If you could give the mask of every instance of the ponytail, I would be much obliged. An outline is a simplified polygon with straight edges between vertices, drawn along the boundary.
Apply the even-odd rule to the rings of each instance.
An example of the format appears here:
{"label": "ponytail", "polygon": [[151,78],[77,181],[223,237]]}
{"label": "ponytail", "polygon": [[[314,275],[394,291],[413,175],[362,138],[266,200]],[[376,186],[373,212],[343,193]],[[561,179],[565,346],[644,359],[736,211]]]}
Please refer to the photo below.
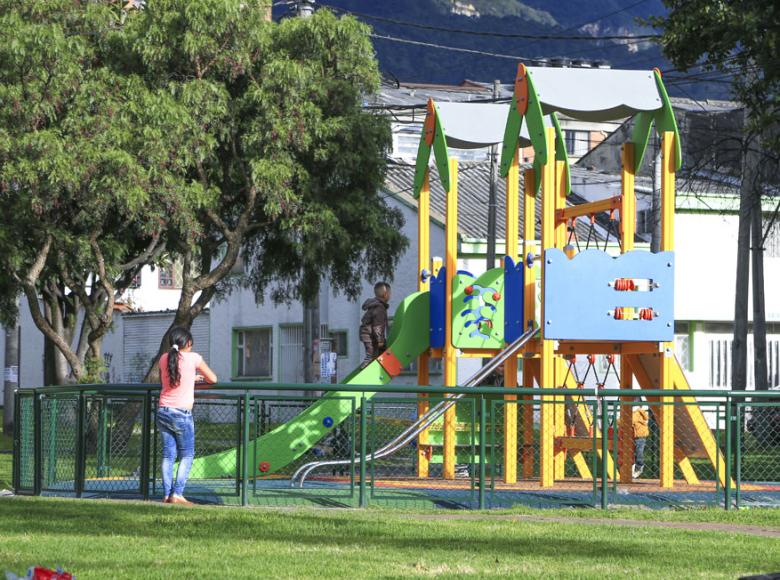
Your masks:
{"label": "ponytail", "polygon": [[193,342],[192,335],[187,329],[180,327],[176,327],[171,332],[168,339],[171,343],[171,347],[168,353],[167,368],[168,375],[171,388],[175,388],[179,386],[181,376],[179,363],[181,356],[180,349],[185,348]]}

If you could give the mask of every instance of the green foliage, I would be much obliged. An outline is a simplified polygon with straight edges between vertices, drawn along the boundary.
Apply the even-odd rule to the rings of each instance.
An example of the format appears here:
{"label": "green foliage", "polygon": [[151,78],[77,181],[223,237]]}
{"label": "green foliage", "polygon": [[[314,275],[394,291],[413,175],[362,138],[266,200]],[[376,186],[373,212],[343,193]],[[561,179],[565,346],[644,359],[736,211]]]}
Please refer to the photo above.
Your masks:
{"label": "green foliage", "polygon": [[[158,1],[128,23],[124,40],[135,56],[119,64],[134,63],[150,85],[165,87],[176,95],[188,91],[219,96],[213,103],[214,119],[205,128],[215,147],[194,163],[193,173],[208,191],[215,192],[215,212],[221,219],[200,215],[205,234],[198,250],[205,271],[212,266],[204,257],[218,258],[220,242],[234,235],[243,246],[244,258],[249,265],[251,283],[260,297],[270,284],[276,287],[274,298],[288,300],[314,294],[325,275],[334,287],[356,297],[362,277],[389,276],[407,242],[400,233],[401,214],[390,209],[378,194],[384,178],[385,152],[391,143],[388,120],[362,112],[363,99],[379,87],[379,74],[366,27],[351,17],[337,18],[326,10],[306,19],[288,19],[277,25],[264,22],[263,6],[236,0],[213,0],[195,3],[178,0]],[[184,255],[189,249],[180,244],[173,249]],[[224,275],[210,287],[227,285]]]}
{"label": "green foliage", "polygon": [[258,295],[269,282],[275,285],[274,300],[313,297],[325,275],[332,287],[356,298],[360,291],[362,278],[391,277],[395,264],[408,243],[400,232],[404,220],[399,211],[390,209],[379,194],[385,174],[385,154],[391,143],[389,124],[385,118],[364,113],[361,109],[363,99],[378,88],[379,76],[366,27],[350,17],[337,19],[327,11],[321,11],[311,18],[287,20],[274,30],[273,44],[276,57],[295,70],[298,90],[303,90],[297,108],[302,116],[295,130],[306,136],[294,158],[297,170],[294,177],[296,198],[284,202],[295,204],[296,210],[288,219],[271,224],[252,242],[254,261],[250,270],[252,283]]}
{"label": "green foliage", "polygon": [[666,17],[653,18],[649,21],[663,31],[662,45],[664,52],[677,67],[687,69],[704,62],[704,70],[716,70],[733,76],[732,85],[735,97],[747,106],[753,130],[768,131],[764,145],[780,153],[780,133],[776,130],[780,122],[780,70],[777,60],[780,49],[780,8],[777,3],[760,0],[725,0],[714,2],[710,0],[663,0],[669,11]]}
{"label": "green foliage", "polygon": [[[183,290],[175,324],[189,324],[220,288],[228,287],[229,273],[241,249],[252,268],[252,283],[259,294],[273,281],[285,286],[285,299],[312,295],[325,275],[336,288],[356,296],[363,276],[389,276],[407,242],[400,232],[403,218],[379,197],[390,133],[388,120],[362,112],[363,98],[378,88],[379,76],[367,28],[352,18],[338,18],[325,10],[308,19],[289,19],[278,25],[264,21],[265,3],[240,0],[154,0],[143,10],[124,10],[119,0],[19,2],[0,0],[0,177],[0,260],[11,276],[0,283],[0,314],[6,322],[15,318],[14,299],[20,290],[43,297],[54,314],[75,322],[78,309],[86,308],[91,358],[99,359],[99,340],[110,325],[114,295],[126,288],[135,272],[165,255],[183,260]],[[73,328],[56,345],[66,356],[78,380],[92,373],[84,367],[86,352],[72,353]],[[55,319],[40,316],[35,323],[53,340],[62,334]]]}

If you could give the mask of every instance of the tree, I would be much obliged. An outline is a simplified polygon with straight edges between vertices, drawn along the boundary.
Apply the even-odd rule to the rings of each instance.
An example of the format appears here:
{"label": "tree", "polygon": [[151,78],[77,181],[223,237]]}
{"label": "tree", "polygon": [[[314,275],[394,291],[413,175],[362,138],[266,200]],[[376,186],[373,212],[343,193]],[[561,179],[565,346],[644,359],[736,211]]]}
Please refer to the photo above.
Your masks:
{"label": "tree", "polygon": [[[763,133],[780,123],[780,69],[777,65],[777,53],[780,40],[780,8],[774,3],[761,0],[729,0],[714,2],[707,0],[663,0],[668,10],[667,16],[649,19],[651,23],[662,30],[661,46],[665,54],[679,69],[686,70],[699,66],[705,70],[718,71],[731,81],[734,96],[747,107],[749,132]],[[780,155],[780,133],[769,132],[763,146]]]}
{"label": "tree", "polygon": [[734,97],[744,104],[746,113],[741,142],[742,154],[742,184],[738,246],[737,281],[735,305],[735,325],[732,360],[732,388],[745,388],[747,382],[746,372],[748,313],[748,297],[747,284],[751,248],[753,253],[754,318],[754,346],[756,353],[755,378],[756,388],[767,388],[765,314],[763,306],[763,245],[768,233],[763,231],[761,198],[764,185],[759,178],[759,167],[766,158],[776,167],[780,153],[780,69],[777,65],[777,51],[780,29],[777,25],[780,9],[775,3],[753,0],[711,2],[707,0],[663,0],[669,11],[666,16],[651,19],[652,23],[663,30],[661,41],[664,53],[682,70],[700,66],[706,71],[718,71],[731,80]]}
{"label": "tree", "polygon": [[[318,298],[322,281],[326,279],[329,287],[355,300],[361,291],[363,279],[389,278],[408,242],[400,231],[404,221],[400,212],[389,208],[379,193],[384,181],[387,149],[391,146],[389,125],[386,118],[365,113],[362,109],[363,98],[377,89],[379,78],[366,28],[351,18],[337,19],[327,11],[322,11],[312,18],[287,20],[275,32],[275,47],[281,58],[297,58],[309,84],[317,88],[308,93],[307,105],[317,111],[305,128],[312,138],[307,147],[294,156],[299,172],[295,187],[300,199],[300,207],[292,228],[277,222],[248,243],[247,251],[249,282],[260,298],[270,285],[274,302],[286,302],[299,298],[304,304],[304,370],[312,368],[311,343],[319,334]],[[308,383],[313,374],[310,370],[303,375]]]}
{"label": "tree", "polygon": [[[250,283],[259,298],[273,285],[272,299],[285,302],[301,297],[305,303],[317,295],[322,277],[327,276],[332,287],[356,297],[362,276],[389,275],[407,242],[400,233],[401,215],[389,209],[377,192],[384,176],[384,155],[390,136],[388,120],[361,112],[362,96],[377,89],[379,77],[366,27],[350,17],[338,19],[326,10],[306,19],[288,19],[277,25],[265,21],[265,5],[237,0],[158,0],[130,19],[114,40],[128,57],[114,60],[116,70],[143,76],[149,89],[164,89],[175,95],[213,95],[213,119],[202,124],[213,147],[193,161],[189,174],[215,201],[194,215],[200,235],[194,237],[179,229],[169,232],[169,247],[183,262],[182,293],[172,325],[189,327],[210,301],[237,284],[230,274],[242,252]],[[162,337],[158,356],[167,349],[167,338]],[[146,379],[157,379],[154,362]]]}
{"label": "tree", "polygon": [[0,1],[0,34],[5,39],[0,50],[0,260],[8,277],[0,284],[3,322],[10,323],[16,318],[15,298],[22,292],[35,324],[65,359],[58,367],[57,380],[95,380],[102,363],[102,338],[112,324],[115,301],[145,264],[152,262],[165,247],[168,225],[206,204],[209,196],[199,183],[190,181],[185,171],[208,143],[199,127],[208,117],[200,110],[197,122],[176,96],[164,90],[147,88],[139,76],[120,74],[105,66],[111,33],[120,29],[126,14],[115,1],[77,2],[59,0],[25,3]]}

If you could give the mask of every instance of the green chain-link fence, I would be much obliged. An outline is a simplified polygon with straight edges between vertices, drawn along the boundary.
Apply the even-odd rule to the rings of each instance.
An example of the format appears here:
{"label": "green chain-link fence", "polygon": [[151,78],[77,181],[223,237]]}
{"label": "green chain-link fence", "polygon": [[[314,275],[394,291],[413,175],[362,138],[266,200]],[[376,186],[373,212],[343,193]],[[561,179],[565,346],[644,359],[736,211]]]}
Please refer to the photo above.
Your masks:
{"label": "green chain-link fence", "polygon": [[[372,398],[349,386],[320,386],[323,390],[350,389],[355,394],[339,395],[346,418],[329,426],[323,439],[305,444],[300,419],[320,398],[286,393],[292,386],[231,386],[230,392],[216,389],[198,393],[193,415],[196,427],[196,458],[225,452],[233,463],[219,479],[193,467],[186,493],[199,501],[246,504],[352,506],[364,505],[433,506],[456,508],[583,505],[719,506],[780,506],[780,401],[770,393],[708,392],[695,392],[599,391],[551,389],[543,400],[538,390],[517,389],[518,399],[508,400],[502,388],[443,389],[432,387],[370,387],[380,392]],[[13,480],[16,493],[161,498],[161,441],[155,422],[157,392],[152,387],[91,387],[87,388],[20,390],[16,407]],[[293,461],[264,476],[262,437],[282,429],[295,449]],[[661,410],[670,408],[674,421],[674,487],[660,486]],[[545,412],[554,425],[552,438],[554,486],[541,488],[541,422]],[[452,474],[444,473],[445,425],[442,400],[446,391],[463,396],[451,407],[451,436],[455,450]],[[423,400],[432,411],[421,424],[418,411]],[[506,448],[506,441],[516,446],[516,454]]]}

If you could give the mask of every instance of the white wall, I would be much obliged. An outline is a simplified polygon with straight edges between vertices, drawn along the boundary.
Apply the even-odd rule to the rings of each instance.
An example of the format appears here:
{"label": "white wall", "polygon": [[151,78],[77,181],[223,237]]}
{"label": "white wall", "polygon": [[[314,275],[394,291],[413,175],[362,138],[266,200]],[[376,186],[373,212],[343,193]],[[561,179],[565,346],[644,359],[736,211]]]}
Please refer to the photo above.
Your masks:
{"label": "white wall", "polygon": [[[676,267],[675,272],[675,319],[682,320],[733,321],[736,279],[738,215],[719,215],[715,213],[677,213],[675,228]],[[764,257],[766,315],[767,321],[780,321],[780,262],[780,258]],[[748,314],[752,321],[752,291],[751,287]]]}
{"label": "white wall", "polygon": [[[140,288],[128,289],[121,298],[134,310],[148,312],[175,310],[178,305],[180,294],[180,289],[159,287],[159,268],[153,269],[149,266],[145,266],[140,273]],[[197,293],[194,299],[197,299]]]}

